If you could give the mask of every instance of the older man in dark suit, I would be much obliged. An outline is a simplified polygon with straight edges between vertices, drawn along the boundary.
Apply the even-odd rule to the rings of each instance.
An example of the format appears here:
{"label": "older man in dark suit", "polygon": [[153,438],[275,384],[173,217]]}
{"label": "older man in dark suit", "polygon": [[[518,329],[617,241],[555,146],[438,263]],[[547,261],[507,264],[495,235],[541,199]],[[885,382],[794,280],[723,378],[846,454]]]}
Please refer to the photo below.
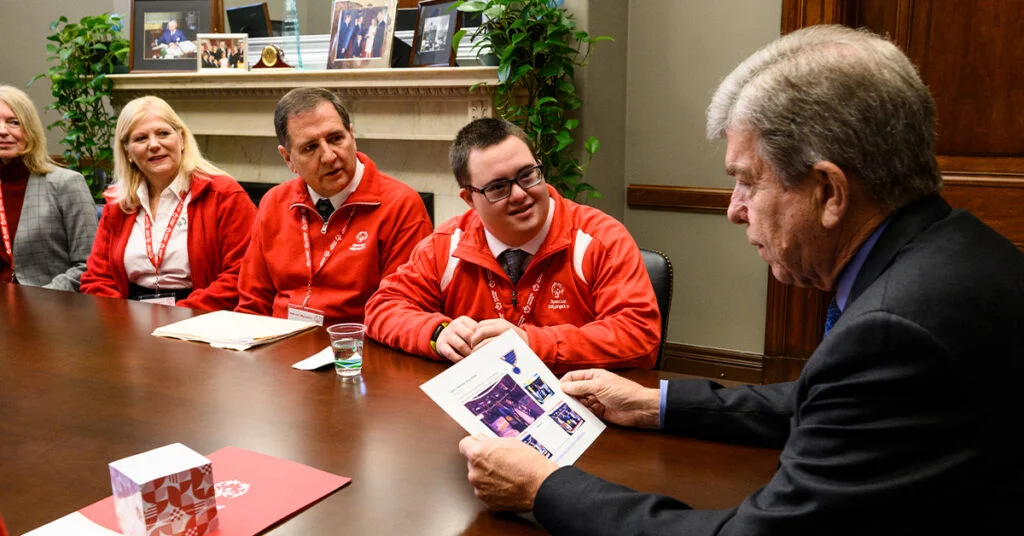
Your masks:
{"label": "older man in dark suit", "polygon": [[[493,509],[530,510],[551,534],[1024,534],[1024,518],[1015,512],[1024,498],[1024,464],[1017,430],[1024,407],[1024,390],[1014,384],[1024,375],[1024,257],[1018,249],[967,212],[951,209],[938,195],[942,182],[934,154],[934,103],[912,64],[893,44],[870,33],[820,25],[786,35],[749,57],[719,86],[708,112],[708,136],[727,138],[726,171],[736,179],[728,219],[746,227],[748,239],[781,282],[836,292],[826,322],[826,335],[796,382],[726,389],[710,381],[670,381],[650,390],[603,370],[574,371],[562,379],[562,387],[613,424],[662,428],[674,433],[782,448],[778,470],[770,482],[732,509],[696,511],[676,499],[626,489],[570,467],[560,468],[516,440],[467,437],[459,446],[469,460],[469,478],[481,498]],[[644,456],[642,448],[622,456]]]}

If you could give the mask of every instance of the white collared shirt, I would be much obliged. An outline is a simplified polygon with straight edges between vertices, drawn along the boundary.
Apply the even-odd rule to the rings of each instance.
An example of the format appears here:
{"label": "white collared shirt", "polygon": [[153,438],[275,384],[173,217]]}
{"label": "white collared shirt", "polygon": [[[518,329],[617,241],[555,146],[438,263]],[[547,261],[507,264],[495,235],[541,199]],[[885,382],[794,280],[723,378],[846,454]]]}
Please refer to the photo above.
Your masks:
{"label": "white collared shirt", "polygon": [[[489,249],[494,257],[498,258],[500,254],[509,249],[519,249],[525,251],[530,255],[529,260],[537,253],[549,233],[554,211],[554,201],[548,203],[548,211],[545,222],[540,231],[532,238],[520,246],[516,247],[506,244],[492,234],[484,227],[485,236]],[[528,264],[528,260],[524,267]]]}
{"label": "white collared shirt", "polygon": [[[365,167],[361,161],[356,160],[356,168],[354,176],[348,185],[340,192],[329,198],[335,210],[342,206],[347,199],[358,187],[362,179]],[[325,198],[317,193],[307,184],[307,189],[312,199],[314,206],[321,199]]]}
{"label": "white collared shirt", "polygon": [[[156,217],[151,214],[148,186],[144,181],[137,191],[140,201],[139,211],[127,243],[124,256],[124,264],[129,282],[143,287],[156,289],[158,280],[155,269],[148,256],[145,239],[145,215],[149,215],[152,221],[152,244],[154,255],[158,256],[165,232],[172,232],[160,266],[159,281],[159,289],[183,289],[192,287],[191,275],[188,252],[188,222],[187,207],[191,200],[190,178],[180,175],[170,185],[161,192]],[[169,228],[169,220],[183,195],[185,201],[177,222]]]}

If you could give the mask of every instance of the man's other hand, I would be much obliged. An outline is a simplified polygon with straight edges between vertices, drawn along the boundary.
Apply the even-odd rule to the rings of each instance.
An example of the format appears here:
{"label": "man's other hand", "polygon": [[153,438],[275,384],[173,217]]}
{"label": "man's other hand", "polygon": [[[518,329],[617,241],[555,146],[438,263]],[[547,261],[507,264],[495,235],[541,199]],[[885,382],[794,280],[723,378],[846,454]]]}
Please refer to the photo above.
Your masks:
{"label": "man's other hand", "polygon": [[576,398],[599,417],[606,421],[625,426],[655,428],[659,426],[660,402],[660,389],[646,388],[634,382],[602,369],[588,369],[569,372],[561,379],[561,389],[567,394]]}
{"label": "man's other hand", "polygon": [[513,438],[494,438],[478,435],[465,437],[459,444],[459,450],[467,459],[468,479],[474,489],[476,496],[492,510],[521,512],[532,511],[536,495],[543,481],[559,467],[532,448]]}

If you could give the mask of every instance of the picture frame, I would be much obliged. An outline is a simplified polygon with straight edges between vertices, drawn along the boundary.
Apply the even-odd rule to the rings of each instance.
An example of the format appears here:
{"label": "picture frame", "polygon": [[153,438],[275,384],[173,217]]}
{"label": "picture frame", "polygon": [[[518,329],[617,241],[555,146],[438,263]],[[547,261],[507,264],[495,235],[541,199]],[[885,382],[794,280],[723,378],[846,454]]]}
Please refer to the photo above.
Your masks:
{"label": "picture frame", "polygon": [[132,72],[147,71],[195,71],[197,67],[197,55],[196,36],[200,33],[216,33],[223,30],[223,0],[131,0],[131,12],[129,68]]}
{"label": "picture frame", "polygon": [[463,13],[451,8],[456,2],[452,0],[428,0],[420,2],[412,44],[409,63],[410,67],[435,66],[456,66],[456,54],[452,47],[454,34],[461,28],[463,21]]}
{"label": "picture frame", "polygon": [[196,59],[198,72],[243,72],[248,71],[249,64],[248,51],[248,34],[242,33],[199,33],[197,37],[198,54]]}
{"label": "picture frame", "polygon": [[227,21],[226,32],[231,33],[246,33],[250,38],[263,37],[270,37],[274,35],[267,2],[263,2],[226,8],[225,13]]}
{"label": "picture frame", "polygon": [[331,37],[328,52],[327,69],[372,68],[386,68],[390,67],[395,22],[398,0],[363,0],[359,1],[335,0],[332,7]]}

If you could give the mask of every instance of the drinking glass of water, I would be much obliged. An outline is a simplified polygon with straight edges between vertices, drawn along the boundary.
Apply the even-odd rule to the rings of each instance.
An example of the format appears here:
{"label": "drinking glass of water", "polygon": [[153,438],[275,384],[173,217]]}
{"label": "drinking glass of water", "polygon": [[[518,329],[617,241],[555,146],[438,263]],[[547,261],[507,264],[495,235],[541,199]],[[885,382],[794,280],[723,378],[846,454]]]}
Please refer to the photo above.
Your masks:
{"label": "drinking glass of water", "polygon": [[327,330],[334,355],[336,373],[343,377],[355,377],[361,374],[365,329],[365,325],[357,323],[343,323],[330,326]]}

